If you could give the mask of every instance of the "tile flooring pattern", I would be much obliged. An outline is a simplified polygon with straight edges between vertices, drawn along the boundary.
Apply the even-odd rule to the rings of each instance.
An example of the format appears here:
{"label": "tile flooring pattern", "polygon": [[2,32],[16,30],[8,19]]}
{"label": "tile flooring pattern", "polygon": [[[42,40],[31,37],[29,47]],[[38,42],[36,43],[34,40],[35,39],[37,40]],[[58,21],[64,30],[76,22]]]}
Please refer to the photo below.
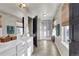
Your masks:
{"label": "tile flooring pattern", "polygon": [[38,40],[38,47],[36,48],[35,46],[34,51],[32,55],[33,56],[60,56],[60,55],[57,48],[56,47],[54,43],[50,40]]}

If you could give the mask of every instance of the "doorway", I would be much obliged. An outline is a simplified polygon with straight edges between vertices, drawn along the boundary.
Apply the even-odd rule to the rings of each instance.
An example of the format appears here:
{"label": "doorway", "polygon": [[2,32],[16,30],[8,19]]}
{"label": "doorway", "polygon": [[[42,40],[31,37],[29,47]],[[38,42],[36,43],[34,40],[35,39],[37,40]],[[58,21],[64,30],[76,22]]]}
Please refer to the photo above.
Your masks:
{"label": "doorway", "polygon": [[35,16],[36,17],[32,18],[28,16],[28,22],[29,32],[30,36],[33,36],[33,44],[36,48],[37,46],[37,18],[39,17]]}
{"label": "doorway", "polygon": [[37,21],[38,17],[36,15],[33,19],[33,43],[36,48],[37,46]]}

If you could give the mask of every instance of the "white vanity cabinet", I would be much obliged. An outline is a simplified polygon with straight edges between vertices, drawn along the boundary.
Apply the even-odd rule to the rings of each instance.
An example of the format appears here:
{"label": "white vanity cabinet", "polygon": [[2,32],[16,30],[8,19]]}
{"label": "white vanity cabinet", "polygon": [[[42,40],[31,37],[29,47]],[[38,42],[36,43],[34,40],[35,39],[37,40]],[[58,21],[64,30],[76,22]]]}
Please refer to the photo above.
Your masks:
{"label": "white vanity cabinet", "polygon": [[16,46],[21,43],[21,42],[17,40],[13,40],[15,41],[11,41],[6,43],[0,43],[0,56],[16,56],[17,53]]}
{"label": "white vanity cabinet", "polygon": [[33,37],[29,37],[31,38],[28,38],[27,43],[27,56],[31,56],[33,52]]}
{"label": "white vanity cabinet", "polygon": [[33,51],[33,37],[24,37],[20,38],[16,40],[5,43],[1,44],[3,43],[0,43],[0,56],[31,56],[31,55]]}
{"label": "white vanity cabinet", "polygon": [[22,42],[23,43],[18,44],[16,50],[17,48],[17,56],[21,56],[24,55],[25,57],[27,48],[26,43]]}
{"label": "white vanity cabinet", "polygon": [[[31,56],[31,55],[33,52],[33,37],[22,37],[21,39],[23,43],[21,44],[19,44],[18,49],[19,50],[21,51],[17,54],[20,55]],[[20,52],[21,52],[21,53],[20,54]],[[23,54],[23,52],[24,52],[24,53]]]}
{"label": "white vanity cabinet", "polygon": [[6,51],[0,52],[0,56],[16,56],[16,47],[13,47],[11,48],[4,50]]}

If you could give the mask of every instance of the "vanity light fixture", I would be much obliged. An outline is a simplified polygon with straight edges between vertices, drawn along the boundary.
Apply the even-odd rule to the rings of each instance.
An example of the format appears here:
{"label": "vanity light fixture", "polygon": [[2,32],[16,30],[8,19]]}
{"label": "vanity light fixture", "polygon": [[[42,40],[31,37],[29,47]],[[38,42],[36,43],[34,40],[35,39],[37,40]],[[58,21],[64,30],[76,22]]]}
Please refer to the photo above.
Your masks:
{"label": "vanity light fixture", "polygon": [[23,3],[19,3],[18,5],[17,3],[18,7],[23,8],[27,7],[25,6],[27,5]]}

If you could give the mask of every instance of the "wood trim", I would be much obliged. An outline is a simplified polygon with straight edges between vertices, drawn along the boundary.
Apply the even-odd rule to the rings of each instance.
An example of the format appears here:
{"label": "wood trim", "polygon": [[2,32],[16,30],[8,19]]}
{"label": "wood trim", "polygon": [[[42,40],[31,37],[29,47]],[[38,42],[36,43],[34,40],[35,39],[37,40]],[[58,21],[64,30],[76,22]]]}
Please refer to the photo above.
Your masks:
{"label": "wood trim", "polygon": [[69,25],[69,21],[66,21],[62,23],[62,26],[66,26]]}
{"label": "wood trim", "polygon": [[62,8],[61,14],[62,22],[62,26],[70,25],[69,24],[69,4],[67,3],[65,3]]}

